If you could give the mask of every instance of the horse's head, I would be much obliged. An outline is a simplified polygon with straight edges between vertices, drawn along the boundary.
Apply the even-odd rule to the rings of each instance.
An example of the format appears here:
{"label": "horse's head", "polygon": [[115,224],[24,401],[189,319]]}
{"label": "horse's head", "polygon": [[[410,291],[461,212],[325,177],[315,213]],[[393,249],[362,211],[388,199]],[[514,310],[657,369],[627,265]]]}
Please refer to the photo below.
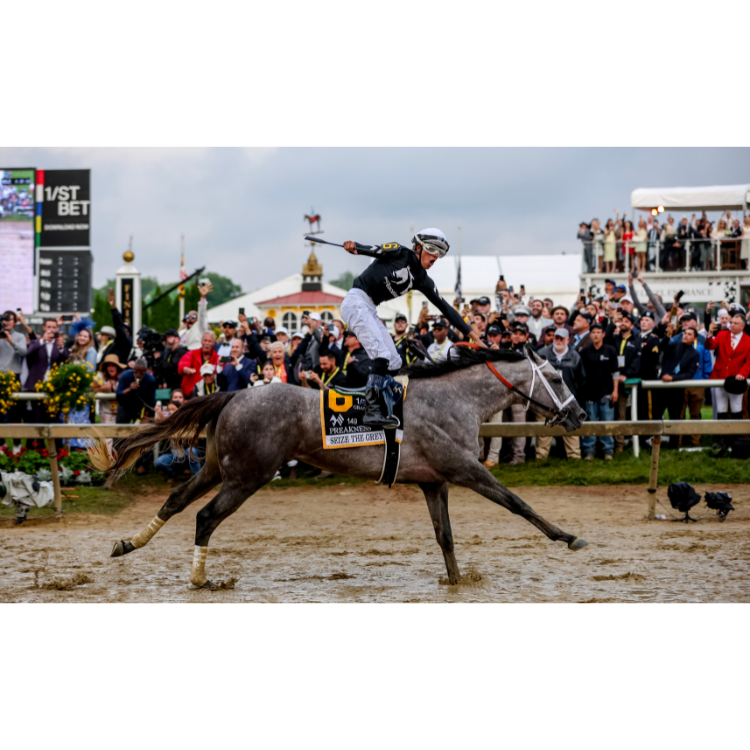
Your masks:
{"label": "horse's head", "polygon": [[586,413],[577,402],[565,383],[560,373],[546,360],[538,356],[531,346],[527,344],[525,348],[525,353],[531,365],[532,371],[529,381],[529,395],[536,402],[528,405],[536,412],[547,418],[550,424],[555,425],[561,424],[568,432],[575,430],[581,427],[586,418]]}

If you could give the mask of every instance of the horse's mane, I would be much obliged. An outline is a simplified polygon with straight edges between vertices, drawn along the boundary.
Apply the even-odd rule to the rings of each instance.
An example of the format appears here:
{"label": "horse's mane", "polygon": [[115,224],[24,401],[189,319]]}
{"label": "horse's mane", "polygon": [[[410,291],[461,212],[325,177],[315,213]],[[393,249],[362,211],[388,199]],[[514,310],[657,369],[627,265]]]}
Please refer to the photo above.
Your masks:
{"label": "horse's mane", "polygon": [[428,363],[422,363],[401,369],[400,374],[408,375],[410,379],[421,378],[434,378],[479,364],[501,361],[508,362],[516,362],[524,359],[525,355],[519,351],[485,348],[476,349],[466,346],[455,346],[450,349],[448,359],[434,364]]}

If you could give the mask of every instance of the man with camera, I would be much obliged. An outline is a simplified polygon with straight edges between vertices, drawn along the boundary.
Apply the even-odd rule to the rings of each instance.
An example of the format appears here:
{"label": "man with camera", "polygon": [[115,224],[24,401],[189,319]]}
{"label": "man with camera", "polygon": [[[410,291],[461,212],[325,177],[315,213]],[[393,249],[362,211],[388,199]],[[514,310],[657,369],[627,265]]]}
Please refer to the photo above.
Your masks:
{"label": "man with camera", "polygon": [[344,345],[347,352],[342,367],[347,377],[345,385],[346,388],[358,388],[365,387],[369,376],[372,371],[373,363],[368,354],[362,346],[354,332],[349,329],[344,333]]}
{"label": "man with camera", "polygon": [[217,380],[221,391],[231,392],[247,388],[251,379],[251,375],[255,372],[256,362],[244,356],[244,343],[241,339],[234,337],[232,341],[229,355],[219,357],[219,372]]}
{"label": "man with camera", "polygon": [[346,375],[343,370],[339,367],[335,353],[329,349],[322,349],[319,353],[319,366],[313,370],[308,371],[302,370],[300,373],[300,381],[302,386],[315,389],[322,390],[339,386],[344,387],[346,383]]}
{"label": "man with camera", "polygon": [[157,361],[157,365],[154,373],[160,386],[172,390],[179,388],[181,384],[182,379],[178,371],[179,362],[182,357],[188,350],[180,344],[180,338],[178,333],[175,329],[171,328],[165,332],[164,336],[163,349]]}
{"label": "man with camera", "polygon": [[126,424],[140,420],[146,417],[153,417],[155,404],[156,380],[152,374],[147,371],[147,363],[144,358],[140,358],[135,361],[133,368],[125,370],[119,378],[116,393],[117,407],[116,424]]}
{"label": "man with camera", "polygon": [[[20,376],[23,362],[27,354],[27,343],[24,335],[15,331],[17,319],[16,315],[13,311],[7,310],[0,319],[0,371],[13,373],[20,389]],[[20,423],[23,412],[23,402],[16,401],[5,415],[0,416],[0,420],[5,423]],[[20,439],[16,445],[20,451]]]}
{"label": "man with camera", "polygon": [[[64,343],[64,337],[59,328],[57,320],[49,318],[44,320],[42,338],[31,341],[28,349],[26,361],[28,369],[28,375],[24,384],[23,390],[27,392],[35,392],[37,383],[43,380],[53,365],[67,361],[70,355]],[[35,401],[35,421],[41,423],[49,423],[52,419],[41,401]]]}
{"label": "man with camera", "polygon": [[309,330],[295,351],[292,360],[292,364],[300,363],[300,370],[310,371],[319,366],[319,358],[318,353],[323,339],[324,333],[328,336],[328,332],[324,330],[320,314],[316,312],[312,312],[304,311],[301,321],[303,325],[307,326]]}

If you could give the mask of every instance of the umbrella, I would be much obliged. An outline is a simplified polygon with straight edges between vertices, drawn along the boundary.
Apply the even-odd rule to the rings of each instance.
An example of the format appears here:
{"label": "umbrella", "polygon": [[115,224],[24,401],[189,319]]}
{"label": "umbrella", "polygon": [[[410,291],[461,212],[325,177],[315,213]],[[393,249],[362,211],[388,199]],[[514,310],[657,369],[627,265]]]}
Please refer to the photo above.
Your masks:
{"label": "umbrella", "polygon": [[718,492],[714,493],[708,492],[705,496],[705,500],[708,507],[717,511],[717,515],[720,521],[725,521],[729,511],[735,509],[731,503],[732,499],[728,493],[724,492]]}
{"label": "umbrella", "polygon": [[700,502],[701,497],[688,482],[679,482],[670,484],[668,491],[668,497],[673,508],[685,514],[684,519],[679,519],[686,522],[698,520],[690,517],[689,510]]}

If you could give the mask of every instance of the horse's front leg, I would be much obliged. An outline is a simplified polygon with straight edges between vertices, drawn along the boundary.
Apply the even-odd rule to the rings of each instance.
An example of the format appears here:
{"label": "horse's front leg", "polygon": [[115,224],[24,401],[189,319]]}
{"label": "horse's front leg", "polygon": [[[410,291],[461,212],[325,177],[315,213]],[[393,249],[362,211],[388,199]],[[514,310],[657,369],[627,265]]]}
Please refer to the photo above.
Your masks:
{"label": "horse's front leg", "polygon": [[419,485],[425,496],[438,543],[443,553],[448,575],[449,585],[457,585],[460,579],[460,575],[454,552],[454,547],[448,511],[448,483],[423,483]]}
{"label": "horse's front leg", "polygon": [[574,535],[564,532],[534,511],[531,507],[509,490],[498,482],[490,472],[475,460],[472,455],[472,460],[466,459],[454,471],[442,471],[452,483],[471,489],[479,494],[504,507],[513,513],[521,516],[541,530],[546,536],[554,541],[563,540],[571,550],[578,550],[587,546],[588,542]]}

